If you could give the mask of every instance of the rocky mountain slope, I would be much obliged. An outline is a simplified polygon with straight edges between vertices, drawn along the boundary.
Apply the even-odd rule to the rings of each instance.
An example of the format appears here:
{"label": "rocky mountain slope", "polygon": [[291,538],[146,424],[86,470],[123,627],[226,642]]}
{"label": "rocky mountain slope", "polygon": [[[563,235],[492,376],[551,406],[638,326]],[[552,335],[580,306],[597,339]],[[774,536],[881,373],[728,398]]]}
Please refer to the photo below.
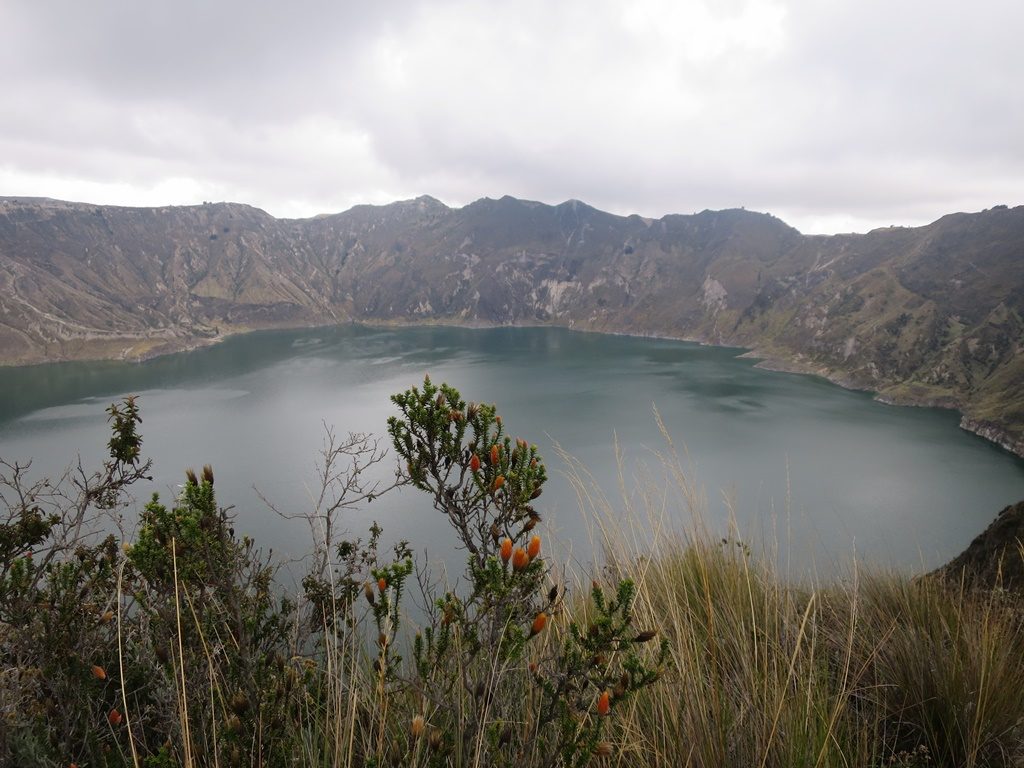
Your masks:
{"label": "rocky mountain slope", "polygon": [[992,589],[1000,588],[1024,597],[1024,500],[1003,509],[985,531],[977,536],[961,554],[931,574],[944,579],[955,585],[962,584],[969,588]]}
{"label": "rocky mountain slope", "polygon": [[384,206],[359,206],[344,213],[305,220],[278,220],[253,207],[235,204],[140,209],[0,197],[0,361],[16,364],[78,358],[139,357],[195,346],[240,330],[358,321],[481,324],[552,324],[598,331],[661,335],[749,347],[773,366],[823,374],[846,385],[870,389],[889,401],[959,407],[967,427],[1024,454],[1024,207],[946,216],[926,227],[881,229],[862,235],[806,236],[770,215],[732,210],[649,219],[611,215],[573,200],[555,207],[506,197],[453,209],[426,197]]}

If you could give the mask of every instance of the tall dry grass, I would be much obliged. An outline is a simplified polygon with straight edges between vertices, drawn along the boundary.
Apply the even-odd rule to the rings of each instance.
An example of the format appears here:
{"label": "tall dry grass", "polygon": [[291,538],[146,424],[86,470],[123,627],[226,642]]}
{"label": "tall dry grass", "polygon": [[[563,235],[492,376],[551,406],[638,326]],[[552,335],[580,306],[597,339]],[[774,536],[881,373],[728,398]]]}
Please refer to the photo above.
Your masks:
{"label": "tall dry grass", "polygon": [[852,562],[844,576],[798,583],[777,572],[777,547],[752,551],[731,522],[723,535],[708,528],[703,497],[666,432],[666,449],[627,478],[620,460],[619,497],[608,499],[585,468],[563,453],[568,474],[612,575],[636,580],[638,624],[656,626],[670,641],[672,670],[659,685],[641,695],[621,724],[623,751],[618,764],[644,766],[1024,766],[1024,602],[1003,592],[970,592],[937,580],[865,569]]}

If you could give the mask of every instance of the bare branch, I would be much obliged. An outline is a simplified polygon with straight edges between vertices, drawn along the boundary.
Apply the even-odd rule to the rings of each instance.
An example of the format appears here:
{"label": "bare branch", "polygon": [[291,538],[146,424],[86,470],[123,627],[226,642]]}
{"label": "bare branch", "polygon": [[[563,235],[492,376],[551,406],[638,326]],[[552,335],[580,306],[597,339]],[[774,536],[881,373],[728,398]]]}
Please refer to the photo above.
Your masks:
{"label": "bare branch", "polygon": [[310,528],[313,545],[314,568],[312,572],[321,575],[325,572],[336,541],[338,519],[343,512],[357,509],[402,485],[406,482],[397,470],[392,481],[370,478],[369,471],[387,458],[388,450],[380,446],[380,439],[370,433],[350,432],[344,437],[339,437],[334,428],[325,422],[323,442],[316,467],[317,486],[313,499],[313,510],[306,512],[294,512],[283,510],[270,501],[259,489],[255,489],[259,497],[270,509],[283,518],[306,520]]}

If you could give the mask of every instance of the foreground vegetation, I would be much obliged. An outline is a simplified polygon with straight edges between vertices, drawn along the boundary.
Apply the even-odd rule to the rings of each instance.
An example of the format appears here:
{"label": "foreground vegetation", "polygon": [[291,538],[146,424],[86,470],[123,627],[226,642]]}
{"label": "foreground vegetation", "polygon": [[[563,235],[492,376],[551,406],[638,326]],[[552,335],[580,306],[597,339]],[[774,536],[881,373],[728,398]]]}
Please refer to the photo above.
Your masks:
{"label": "foreground vegetation", "polygon": [[[133,539],[117,534],[131,485],[147,475],[134,399],[112,406],[109,457],[96,472],[76,467],[59,480],[32,479],[27,465],[4,461],[0,529],[0,763],[19,766],[556,766],[1020,766],[1024,758],[1024,606],[1002,590],[977,592],[936,580],[857,573],[825,585],[792,585],[736,536],[715,537],[700,524],[700,503],[670,449],[655,471],[610,503],[583,469],[565,455],[567,471],[604,544],[604,563],[588,572],[567,573],[548,561],[539,506],[547,471],[535,445],[509,437],[494,407],[464,402],[456,390],[427,382],[393,398],[398,411],[387,427],[398,465],[394,483],[413,485],[449,522],[467,563],[458,583],[439,580],[404,543],[382,552],[376,525],[359,540],[341,534],[344,512],[393,488],[368,479],[386,455],[368,435],[327,436],[321,462],[321,492],[306,519],[313,533],[313,552],[299,592],[288,595],[275,581],[275,570],[215,500],[213,469],[188,473],[178,499],[146,503]],[[665,532],[680,513],[693,513],[695,522],[686,534]]]}

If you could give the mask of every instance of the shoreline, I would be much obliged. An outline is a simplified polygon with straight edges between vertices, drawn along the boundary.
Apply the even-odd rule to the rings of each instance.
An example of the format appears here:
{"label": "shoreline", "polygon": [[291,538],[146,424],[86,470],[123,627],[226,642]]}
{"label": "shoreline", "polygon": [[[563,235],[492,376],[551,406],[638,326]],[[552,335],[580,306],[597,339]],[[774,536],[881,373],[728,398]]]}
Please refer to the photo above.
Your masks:
{"label": "shoreline", "polygon": [[[892,397],[841,372],[820,364],[805,361],[798,352],[794,358],[787,358],[778,352],[713,341],[706,338],[662,332],[600,330],[567,324],[536,322],[497,323],[482,321],[449,321],[441,319],[412,321],[392,320],[357,320],[351,318],[345,321],[270,324],[258,327],[242,326],[231,327],[207,337],[122,337],[111,344],[85,342],[80,351],[85,354],[21,362],[0,359],[0,368],[30,367],[79,362],[112,362],[141,363],[169,355],[192,352],[219,344],[233,337],[262,331],[283,330],[300,330],[355,325],[375,328],[449,327],[470,329],[552,327],[584,333],[684,342],[704,346],[742,350],[737,358],[757,360],[754,367],[767,371],[816,376],[844,389],[870,393],[875,401],[897,407],[928,407],[956,411],[960,418],[960,428],[980,437],[1017,457],[1024,458],[1024,439],[1016,439],[1001,425],[995,422],[973,418],[964,411],[964,404],[951,396],[947,398],[915,398],[911,396]],[[120,354],[113,354],[117,346],[121,346]]]}

